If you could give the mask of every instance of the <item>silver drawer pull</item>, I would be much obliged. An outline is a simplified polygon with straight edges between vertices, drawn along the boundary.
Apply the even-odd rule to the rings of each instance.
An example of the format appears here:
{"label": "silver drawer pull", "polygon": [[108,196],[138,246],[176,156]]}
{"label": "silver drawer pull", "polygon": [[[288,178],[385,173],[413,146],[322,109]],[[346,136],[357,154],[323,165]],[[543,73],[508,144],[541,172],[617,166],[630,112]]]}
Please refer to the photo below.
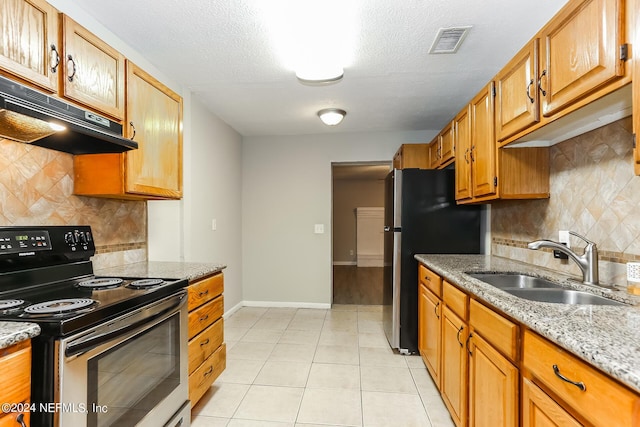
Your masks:
{"label": "silver drawer pull", "polygon": [[209,290],[208,290],[201,292],[198,294],[200,298],[201,297],[202,297],[208,294]]}
{"label": "silver drawer pull", "polygon": [[206,320],[210,317],[209,316],[208,314],[204,316],[199,319],[201,322]]}
{"label": "silver drawer pull", "polygon": [[582,391],[586,391],[586,385],[582,382],[576,382],[569,379],[561,374],[557,365],[553,364],[553,370],[556,376],[562,380],[569,383],[574,385],[580,389]]}
{"label": "silver drawer pull", "polygon": [[200,346],[204,346],[208,344],[209,344],[210,340],[207,337],[207,339],[201,342],[200,345]]}

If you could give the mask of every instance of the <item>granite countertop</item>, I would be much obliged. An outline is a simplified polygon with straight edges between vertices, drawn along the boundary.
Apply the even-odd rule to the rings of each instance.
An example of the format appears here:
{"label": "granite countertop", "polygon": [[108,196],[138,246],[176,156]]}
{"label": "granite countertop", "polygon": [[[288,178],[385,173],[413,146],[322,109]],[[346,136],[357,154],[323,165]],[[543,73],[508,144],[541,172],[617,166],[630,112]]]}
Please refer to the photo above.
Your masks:
{"label": "granite countertop", "polygon": [[95,270],[94,273],[99,276],[129,277],[146,278],[181,279],[185,278],[191,281],[213,274],[217,273],[226,268],[226,265],[211,263],[179,262],[155,262],[142,262]]}
{"label": "granite countertop", "polygon": [[[582,359],[604,371],[636,391],[640,393],[640,297],[630,295],[624,289],[611,291],[595,289],[583,285],[564,274],[558,273],[525,263],[488,255],[419,255],[414,257],[434,272],[503,312],[519,322]],[[467,272],[521,272],[559,282],[563,287],[590,292],[631,304],[631,306],[575,305],[537,302],[516,297],[464,273]]]}
{"label": "granite countertop", "polygon": [[0,349],[3,349],[28,339],[34,338],[40,334],[40,328],[36,323],[5,321],[0,321]]}

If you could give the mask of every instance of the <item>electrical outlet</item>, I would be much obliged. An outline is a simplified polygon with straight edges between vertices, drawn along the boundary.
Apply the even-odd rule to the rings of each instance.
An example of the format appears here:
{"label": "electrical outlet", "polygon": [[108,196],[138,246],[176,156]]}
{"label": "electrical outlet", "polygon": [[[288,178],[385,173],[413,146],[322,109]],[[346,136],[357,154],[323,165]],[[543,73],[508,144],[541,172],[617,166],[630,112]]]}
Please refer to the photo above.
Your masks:
{"label": "electrical outlet", "polygon": [[212,219],[212,221],[211,226],[213,231],[216,231],[217,229],[217,221],[216,219]]}
{"label": "electrical outlet", "polygon": [[350,256],[353,256],[354,254],[354,250],[350,250],[349,253]]}
{"label": "electrical outlet", "polygon": [[314,233],[317,234],[324,234],[324,224],[315,224],[314,227]]}

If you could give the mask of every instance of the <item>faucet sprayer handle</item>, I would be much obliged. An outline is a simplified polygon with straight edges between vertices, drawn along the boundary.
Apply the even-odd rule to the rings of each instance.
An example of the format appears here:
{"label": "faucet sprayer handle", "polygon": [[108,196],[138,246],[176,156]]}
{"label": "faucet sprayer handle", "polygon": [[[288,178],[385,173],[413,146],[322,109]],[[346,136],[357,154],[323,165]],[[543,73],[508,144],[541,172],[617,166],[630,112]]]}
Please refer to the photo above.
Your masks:
{"label": "faucet sprayer handle", "polygon": [[588,244],[596,246],[595,242],[591,241],[585,237],[575,232],[571,231],[568,232],[568,233],[583,240],[584,241]]}

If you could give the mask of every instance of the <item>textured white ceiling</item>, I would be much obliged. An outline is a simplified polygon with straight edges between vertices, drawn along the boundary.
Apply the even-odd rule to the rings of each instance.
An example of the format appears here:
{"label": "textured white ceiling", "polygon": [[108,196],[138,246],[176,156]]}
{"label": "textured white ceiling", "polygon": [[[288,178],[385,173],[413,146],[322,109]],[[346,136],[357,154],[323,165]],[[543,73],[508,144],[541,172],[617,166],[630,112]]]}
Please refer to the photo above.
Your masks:
{"label": "textured white ceiling", "polygon": [[[309,134],[343,132],[439,129],[460,110],[531,37],[565,4],[566,0],[364,0],[358,2],[355,47],[351,63],[346,66],[344,78],[340,83],[323,87],[305,86],[297,82],[294,71],[286,68],[274,47],[260,9],[278,0],[77,0],[77,4],[171,78],[187,87],[214,113],[244,136]],[[431,55],[427,54],[439,27],[474,26],[456,55]],[[328,106],[347,110],[347,118],[337,127],[326,127],[316,116],[317,111]]]}

